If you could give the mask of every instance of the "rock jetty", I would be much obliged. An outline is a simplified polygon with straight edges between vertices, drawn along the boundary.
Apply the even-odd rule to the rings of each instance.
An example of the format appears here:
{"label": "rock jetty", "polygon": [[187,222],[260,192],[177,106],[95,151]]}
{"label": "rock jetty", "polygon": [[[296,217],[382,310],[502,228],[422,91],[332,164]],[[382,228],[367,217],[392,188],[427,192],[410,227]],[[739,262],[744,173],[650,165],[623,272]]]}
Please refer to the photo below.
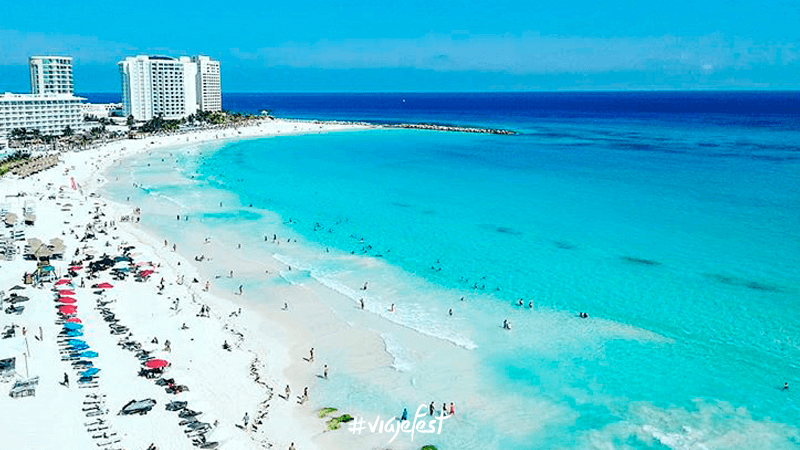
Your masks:
{"label": "rock jetty", "polygon": [[482,128],[472,127],[453,126],[432,124],[389,124],[382,127],[389,128],[422,129],[427,130],[455,132],[477,133],[486,134],[509,135],[517,135],[515,131],[503,129]]}

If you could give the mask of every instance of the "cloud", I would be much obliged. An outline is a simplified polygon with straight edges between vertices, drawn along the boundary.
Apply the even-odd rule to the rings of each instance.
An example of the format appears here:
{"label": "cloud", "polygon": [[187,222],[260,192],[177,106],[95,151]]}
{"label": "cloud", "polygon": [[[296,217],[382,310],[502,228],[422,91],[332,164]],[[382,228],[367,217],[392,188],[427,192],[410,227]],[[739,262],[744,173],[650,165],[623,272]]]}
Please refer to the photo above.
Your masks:
{"label": "cloud", "polygon": [[251,51],[232,49],[231,56],[238,59],[258,61],[267,67],[319,68],[324,69],[411,68],[440,71],[470,71],[501,72],[513,74],[586,74],[621,71],[697,71],[705,73],[720,70],[754,67],[758,65],[797,64],[800,59],[797,44],[758,44],[749,39],[729,38],[719,33],[691,37],[665,36],[643,37],[606,37],[544,36],[532,33],[517,35],[471,35],[460,32],[451,34],[430,34],[416,38],[323,40],[311,42],[288,42]]}

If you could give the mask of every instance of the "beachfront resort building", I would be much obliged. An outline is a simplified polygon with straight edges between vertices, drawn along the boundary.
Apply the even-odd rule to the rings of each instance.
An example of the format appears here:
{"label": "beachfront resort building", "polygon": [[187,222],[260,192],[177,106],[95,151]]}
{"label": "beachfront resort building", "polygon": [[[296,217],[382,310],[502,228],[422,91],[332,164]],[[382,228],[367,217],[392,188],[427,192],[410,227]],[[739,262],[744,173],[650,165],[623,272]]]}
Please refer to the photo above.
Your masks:
{"label": "beachfront resort building", "polygon": [[220,73],[220,65],[218,61],[213,60],[206,56],[196,56],[191,59],[197,64],[197,77],[196,82],[198,106],[198,110],[206,112],[220,111],[222,109],[221,96]]}
{"label": "beachfront resort building", "polygon": [[14,94],[10,93],[0,94],[0,146],[4,146],[14,129],[23,129],[27,132],[37,132],[42,135],[62,135],[67,127],[74,132],[82,131],[84,124],[81,102],[86,99],[73,96],[72,71],[72,58],[60,56],[38,56],[30,58],[29,63],[31,78],[31,94]]}
{"label": "beachfront resort building", "polygon": [[73,94],[72,58],[64,56],[33,56],[29,58],[30,79],[31,85],[31,93],[35,95],[52,94]]}
{"label": "beachfront resort building", "polygon": [[132,115],[135,120],[145,121],[160,116],[165,119],[173,120],[183,118],[199,111],[213,111],[221,109],[221,96],[219,78],[219,63],[207,57],[199,56],[191,58],[185,56],[178,58],[162,56],[152,56],[141,55],[134,57],[129,57],[118,63],[122,87],[123,114],[127,116]]}

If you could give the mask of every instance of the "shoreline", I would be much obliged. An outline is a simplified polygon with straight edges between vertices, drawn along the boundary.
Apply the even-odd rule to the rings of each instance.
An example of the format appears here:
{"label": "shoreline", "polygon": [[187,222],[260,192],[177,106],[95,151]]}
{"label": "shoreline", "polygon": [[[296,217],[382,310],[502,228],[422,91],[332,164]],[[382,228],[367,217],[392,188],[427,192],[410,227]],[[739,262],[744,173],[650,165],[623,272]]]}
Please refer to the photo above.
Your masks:
{"label": "shoreline", "polygon": [[[294,342],[283,343],[274,336],[256,332],[265,325],[260,314],[230,315],[226,312],[245,310],[250,306],[238,305],[219,293],[203,292],[200,287],[176,282],[178,278],[190,279],[199,276],[195,267],[181,254],[158,248],[159,239],[131,222],[121,222],[120,218],[132,212],[126,207],[94,193],[106,183],[102,174],[120,158],[176,146],[228,139],[243,139],[291,134],[357,130],[363,127],[325,125],[303,126],[287,121],[274,121],[234,130],[208,130],[171,136],[157,136],[138,141],[115,141],[91,151],[63,153],[59,166],[24,179],[3,178],[0,183],[9,194],[3,201],[18,203],[31,200],[30,194],[35,192],[38,223],[26,230],[28,236],[53,237],[60,234],[68,246],[64,261],[53,261],[56,273],[63,274],[76,246],[82,243],[58,231],[67,227],[78,229],[92,222],[73,218],[78,209],[92,210],[93,205],[112,223],[97,242],[89,241],[96,254],[107,252],[113,255],[123,245],[134,245],[136,254],[147,255],[158,267],[153,277],[164,277],[166,285],[160,298],[152,294],[155,280],[142,284],[118,282],[114,294],[120,319],[124,318],[135,336],[154,335],[172,341],[169,375],[186,380],[191,390],[186,397],[192,405],[200,404],[207,416],[213,416],[219,425],[212,435],[229,448],[287,447],[291,441],[300,449],[315,449],[313,429],[319,429],[324,422],[315,420],[307,406],[288,408],[294,401],[276,401],[275,396],[283,392],[281,383],[289,377],[294,395],[303,390],[298,376],[289,356]],[[56,345],[49,283],[38,289],[26,289],[36,306],[17,316],[5,316],[3,322],[32,330],[40,326],[45,328],[44,339],[25,354],[32,370],[29,374],[39,376],[41,385],[37,398],[62,406],[61,411],[78,410],[80,396],[77,387],[60,391],[52,387],[66,367],[54,360],[44,360],[40,354],[53,354]],[[113,415],[122,404],[113,401],[123,398],[126,384],[141,385],[128,355],[127,362],[114,347],[117,336],[109,335],[101,322],[87,321],[87,341],[101,352],[96,362],[101,369],[99,387],[107,396],[104,403]],[[139,449],[153,442],[160,448],[193,448],[189,439],[177,439],[180,434],[175,417],[163,420],[175,429],[156,434],[126,420],[109,415],[109,422],[116,426],[122,441],[110,444]],[[24,272],[30,272],[36,265],[17,256],[14,261],[2,261],[2,288],[19,283]],[[146,314],[122,306],[132,292],[138,304],[176,317],[150,317],[163,328],[148,326]],[[41,403],[25,404],[14,428],[25,428],[25,422],[42,417]],[[95,316],[91,294],[76,287],[80,310],[86,319]],[[212,307],[211,324],[196,324],[195,311],[202,303]],[[216,358],[231,358],[229,365],[238,368],[229,373],[214,369]],[[246,434],[234,427],[244,411],[253,419]],[[25,447],[37,432],[19,432],[16,448]],[[54,426],[68,422],[74,427],[83,416],[73,413],[69,420],[51,418]],[[172,296],[181,299],[181,309],[173,312],[166,309]],[[158,406],[148,415],[155,418],[167,413],[158,398]],[[63,190],[71,176],[77,181],[80,191]],[[242,391],[222,402],[227,386]],[[11,408],[13,400],[6,396],[0,403],[3,409]],[[187,342],[179,321],[184,323],[193,337]],[[234,347],[232,353],[223,350],[220,339]],[[68,203],[76,206],[67,213],[60,205]],[[112,366],[124,366],[128,372],[113,370]],[[200,370],[204,376],[190,375]],[[191,342],[201,339],[206,345]],[[197,327],[202,334],[191,331]]]}

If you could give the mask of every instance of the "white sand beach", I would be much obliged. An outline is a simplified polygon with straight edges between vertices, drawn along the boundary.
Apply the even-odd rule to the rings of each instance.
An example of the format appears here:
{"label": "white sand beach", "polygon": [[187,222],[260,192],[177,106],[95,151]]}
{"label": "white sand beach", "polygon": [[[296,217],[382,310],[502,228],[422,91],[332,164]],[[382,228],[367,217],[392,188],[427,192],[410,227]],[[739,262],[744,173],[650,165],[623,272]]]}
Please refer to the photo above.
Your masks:
{"label": "white sand beach", "polygon": [[[35,224],[13,229],[23,230],[25,239],[37,238],[46,244],[56,237],[64,242],[64,258],[51,260],[47,281],[24,285],[24,276],[37,270],[37,261],[23,258],[26,240],[13,241],[17,254],[11,261],[0,261],[0,289],[3,293],[2,309],[23,305],[22,312],[0,313],[0,331],[10,336],[0,340],[0,360],[13,358],[14,367],[0,375],[3,448],[25,449],[82,448],[123,449],[255,448],[300,449],[351,448],[354,437],[345,431],[325,433],[326,425],[308,405],[300,402],[304,387],[313,386],[323,369],[321,364],[302,361],[315,339],[336,337],[335,322],[313,302],[314,292],[292,291],[292,312],[275,321],[268,318],[277,312],[266,307],[260,311],[250,303],[214,288],[205,291],[206,274],[159,237],[146,234],[136,223],[137,212],[97,195],[104,170],[118,159],[157,148],[222,139],[359,129],[364,126],[266,120],[240,129],[195,131],[185,134],[113,142],[93,150],[61,153],[59,165],[23,179],[5,175],[0,181],[0,205],[19,215],[25,207],[36,214]],[[353,328],[346,331],[361,342],[361,364],[370,367],[389,364],[380,336]],[[89,276],[89,265],[108,255],[114,267],[128,272],[122,280],[107,268]],[[153,399],[156,404],[141,414],[119,414],[128,402]],[[164,360],[169,366],[149,377],[142,376],[145,362]],[[362,438],[365,448],[378,448],[384,437]],[[134,274],[152,270],[151,275],[138,282]],[[303,330],[316,327],[320,334],[310,337]],[[293,331],[299,319],[312,321]],[[288,400],[283,398],[286,384],[292,386]],[[73,298],[75,303],[58,303],[60,297]],[[114,287],[92,288],[100,283],[109,283]],[[76,306],[61,313],[59,305]],[[75,332],[65,335],[68,322]],[[276,269],[282,263],[268,260]],[[61,296],[56,288],[69,290]]]}

